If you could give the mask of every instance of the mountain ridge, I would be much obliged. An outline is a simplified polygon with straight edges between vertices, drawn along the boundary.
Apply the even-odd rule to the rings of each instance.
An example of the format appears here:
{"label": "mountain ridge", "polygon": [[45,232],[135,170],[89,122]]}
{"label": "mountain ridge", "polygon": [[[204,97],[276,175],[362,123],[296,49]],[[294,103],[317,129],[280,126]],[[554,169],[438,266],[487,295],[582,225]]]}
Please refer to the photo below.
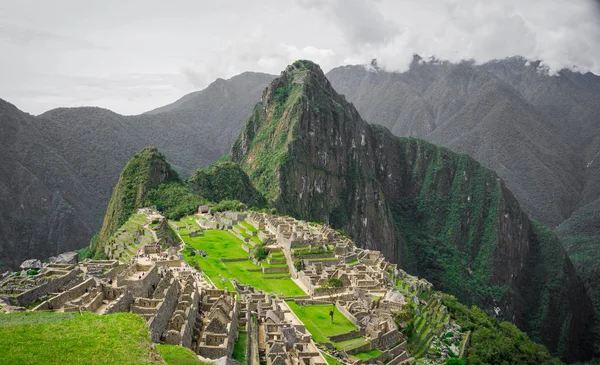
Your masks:
{"label": "mountain ridge", "polygon": [[[600,194],[600,190],[593,186],[593,178],[586,178],[584,159],[578,150],[582,143],[566,138],[564,119],[555,116],[574,115],[569,109],[575,110],[581,103],[585,116],[575,118],[578,124],[589,124],[591,115],[600,118],[600,110],[590,103],[566,102],[550,107],[548,100],[556,101],[560,94],[557,84],[574,84],[571,79],[579,77],[576,73],[565,71],[559,76],[549,76],[538,71],[538,63],[517,57],[476,65],[471,62],[453,63],[442,61],[423,61],[416,57],[408,71],[399,73],[359,66],[346,66],[333,69],[327,75],[333,85],[353,102],[367,121],[387,126],[395,135],[421,137],[459,152],[466,152],[498,172],[517,195],[527,212],[544,223],[555,227],[582,204]],[[569,89],[573,99],[587,100],[595,88],[591,86],[578,93],[574,86]],[[476,140],[467,132],[479,124],[487,109],[487,127],[481,126]],[[465,86],[482,87],[488,84],[485,98],[479,93]],[[493,147],[509,146],[511,142],[519,148],[493,151]],[[506,132],[520,131],[518,135],[509,137]],[[496,110],[503,102],[506,106],[502,112]],[[495,82],[496,87],[490,87],[489,81]],[[541,89],[546,94],[538,98]],[[600,79],[593,74],[587,78]]]}

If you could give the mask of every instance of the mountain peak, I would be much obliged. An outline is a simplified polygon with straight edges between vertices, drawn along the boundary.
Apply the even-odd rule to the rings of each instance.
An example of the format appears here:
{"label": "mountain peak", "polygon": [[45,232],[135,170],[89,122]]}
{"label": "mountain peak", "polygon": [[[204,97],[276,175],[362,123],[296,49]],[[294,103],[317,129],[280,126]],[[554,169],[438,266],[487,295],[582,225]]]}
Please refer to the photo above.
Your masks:
{"label": "mountain peak", "polygon": [[148,192],[154,188],[165,182],[181,182],[178,174],[174,171],[166,160],[165,156],[154,146],[146,146],[132,157],[123,170],[113,191],[107,210],[99,239],[99,246],[96,247],[96,252],[101,252],[102,246],[108,239],[120,226],[126,222],[130,215],[134,213],[135,209],[140,207],[141,203],[145,199]]}
{"label": "mountain peak", "polygon": [[239,163],[247,171],[259,190],[264,192],[265,196],[274,203],[277,198],[282,176],[279,169],[287,161],[305,155],[297,152],[301,151],[304,142],[316,141],[326,137],[335,139],[339,130],[351,125],[360,119],[354,107],[335,91],[319,66],[311,61],[301,60],[290,65],[267,87],[233,147],[230,155],[232,160]]}

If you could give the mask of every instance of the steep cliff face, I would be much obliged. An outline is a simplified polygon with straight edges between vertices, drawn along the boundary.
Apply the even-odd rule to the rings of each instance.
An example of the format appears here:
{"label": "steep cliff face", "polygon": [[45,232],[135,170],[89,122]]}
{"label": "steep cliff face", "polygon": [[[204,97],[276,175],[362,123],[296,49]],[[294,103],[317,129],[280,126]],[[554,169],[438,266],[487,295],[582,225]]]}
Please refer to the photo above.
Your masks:
{"label": "steep cliff face", "polygon": [[464,303],[481,305],[527,329],[533,337],[544,341],[551,351],[572,359],[588,355],[583,340],[593,313],[588,297],[558,241],[552,234],[540,234],[501,179],[493,172],[464,154],[458,154],[417,139],[396,137],[383,127],[369,125],[360,116],[354,107],[335,91],[318,66],[308,61],[297,61],[286,69],[266,90],[231,151],[230,157],[246,171],[255,185],[280,212],[307,220],[320,221],[345,230],[363,247],[381,250],[387,257],[413,273],[431,280],[439,289],[457,295]]}
{"label": "steep cliff face", "polygon": [[151,190],[156,188],[163,183],[174,182],[181,182],[177,174],[166,161],[164,156],[154,147],[146,147],[134,155],[124,168],[114,189],[105,215],[96,250],[96,252],[102,252],[102,246],[118,228],[126,222],[130,215],[134,213],[136,208],[140,207]]}

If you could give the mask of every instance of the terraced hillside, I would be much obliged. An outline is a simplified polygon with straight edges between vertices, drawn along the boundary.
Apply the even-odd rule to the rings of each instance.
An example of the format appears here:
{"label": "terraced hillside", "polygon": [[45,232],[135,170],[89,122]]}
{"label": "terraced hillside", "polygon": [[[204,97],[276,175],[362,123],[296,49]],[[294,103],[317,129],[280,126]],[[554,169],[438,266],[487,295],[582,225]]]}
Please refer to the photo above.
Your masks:
{"label": "terraced hillside", "polygon": [[162,216],[146,211],[149,214],[143,213],[133,214],[109,239],[104,248],[104,253],[108,258],[115,259],[125,263],[131,263],[136,255],[146,246],[158,246],[157,250],[164,249],[179,245],[179,239],[173,230]]}
{"label": "terraced hillside", "polygon": [[[230,279],[235,279],[241,283],[250,285],[258,289],[284,296],[302,296],[306,294],[290,278],[287,263],[281,261],[281,254],[270,252],[266,260],[258,262],[253,262],[250,252],[254,247],[262,243],[257,233],[257,229],[247,222],[241,221],[227,230],[213,229],[202,229],[203,219],[192,216],[188,216],[179,221],[172,221],[170,224],[185,242],[184,257],[190,264],[199,266],[202,271],[217,288],[227,288],[231,291],[235,290]],[[205,257],[195,252],[202,251],[206,253]],[[198,230],[203,232],[198,234]]]}

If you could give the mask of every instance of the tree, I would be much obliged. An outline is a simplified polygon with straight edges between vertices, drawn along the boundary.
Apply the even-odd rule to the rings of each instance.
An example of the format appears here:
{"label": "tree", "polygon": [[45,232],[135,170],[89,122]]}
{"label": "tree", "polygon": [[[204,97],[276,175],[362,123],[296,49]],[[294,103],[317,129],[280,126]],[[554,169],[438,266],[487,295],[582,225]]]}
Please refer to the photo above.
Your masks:
{"label": "tree", "polygon": [[[335,301],[333,300],[333,296],[337,290],[338,289],[343,287],[343,283],[340,279],[333,277],[332,277],[328,279],[320,286],[323,288],[327,291],[330,297],[331,303],[332,301],[332,306],[335,307]],[[334,312],[333,308],[332,309],[329,314],[330,314],[332,323],[333,323]]]}

